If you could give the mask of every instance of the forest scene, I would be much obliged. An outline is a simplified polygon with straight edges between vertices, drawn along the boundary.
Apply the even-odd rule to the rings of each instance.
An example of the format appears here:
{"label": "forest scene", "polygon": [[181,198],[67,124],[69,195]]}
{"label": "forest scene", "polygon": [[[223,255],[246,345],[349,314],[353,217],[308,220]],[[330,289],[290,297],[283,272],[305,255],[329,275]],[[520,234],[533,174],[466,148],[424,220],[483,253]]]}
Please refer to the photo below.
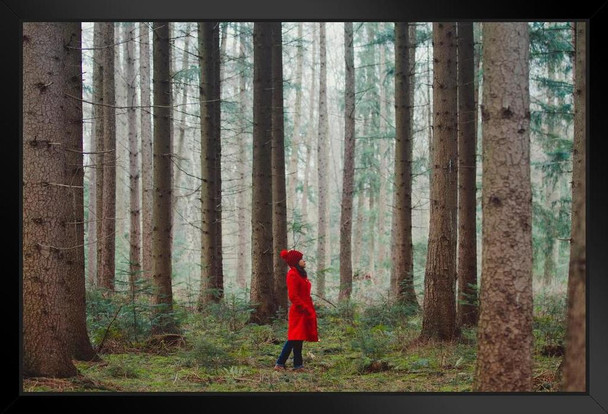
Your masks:
{"label": "forest scene", "polygon": [[[586,26],[584,22],[231,22],[227,21],[131,22],[23,22],[22,251],[22,392],[202,392],[582,392],[586,391],[585,212]],[[291,249],[303,252],[320,339],[303,344],[304,370],[273,369],[288,334],[291,301],[286,284],[287,265],[280,253]]]}

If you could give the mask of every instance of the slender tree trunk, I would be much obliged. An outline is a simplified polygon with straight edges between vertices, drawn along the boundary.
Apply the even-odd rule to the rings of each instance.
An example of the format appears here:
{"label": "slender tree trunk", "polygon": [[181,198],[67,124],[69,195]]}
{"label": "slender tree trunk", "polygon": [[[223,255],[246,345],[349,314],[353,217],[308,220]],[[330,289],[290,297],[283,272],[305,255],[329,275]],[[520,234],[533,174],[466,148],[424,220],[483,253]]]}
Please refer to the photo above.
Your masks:
{"label": "slender tree trunk", "polygon": [[[296,93],[294,107],[294,124],[291,142],[291,151],[287,174],[287,189],[288,193],[287,200],[288,220],[292,222],[297,219],[296,206],[298,175],[298,162],[300,154],[301,137],[302,109],[302,96],[303,84],[302,86],[303,73],[304,49],[302,44],[303,40],[303,23],[298,23],[297,34],[298,38],[296,60],[296,79],[295,77]],[[293,241],[289,245],[293,245]]]}
{"label": "slender tree trunk", "polygon": [[[385,242],[387,218],[386,215],[387,205],[389,202],[388,177],[389,173],[389,149],[387,133],[388,107],[387,88],[385,87],[386,59],[386,49],[384,45],[380,45],[380,52],[379,63],[380,77],[379,88],[380,92],[379,99],[379,129],[381,138],[379,142],[380,182],[378,202],[378,226],[377,230],[378,236],[378,262],[380,270],[374,280],[377,284],[385,279],[385,271],[387,251],[387,243]],[[381,26],[381,32],[384,32]]]}
{"label": "slender tree trunk", "polygon": [[274,22],[272,26],[272,143],[272,177],[273,221],[272,225],[273,237],[273,265],[275,297],[277,307],[287,310],[288,306],[286,279],[287,266],[279,253],[282,249],[287,249],[287,220],[285,174],[284,118],[283,91],[282,29],[281,22]]}
{"label": "slender tree trunk", "polygon": [[457,56],[456,25],[451,23],[433,23],[433,47],[434,76],[433,89],[434,133],[432,151],[432,167],[430,196],[431,212],[425,280],[425,289],[421,338],[426,339],[452,340],[457,337],[455,292],[456,278],[456,266],[457,170],[457,109],[456,60]]}
{"label": "slender tree trunk", "polygon": [[533,318],[532,295],[532,259],[530,166],[529,58],[528,23],[499,23],[483,22],[483,57],[484,67],[482,116],[483,120],[483,177],[482,186],[483,230],[482,272],[478,337],[478,354],[474,390],[485,392],[521,392],[532,391],[532,322]]}
{"label": "slender tree trunk", "polygon": [[239,162],[238,167],[238,172],[240,187],[237,197],[238,235],[237,272],[237,285],[243,289],[246,285],[248,280],[247,275],[250,274],[250,261],[247,254],[250,250],[251,232],[251,221],[247,221],[248,215],[248,210],[245,206],[245,200],[250,199],[247,175],[249,171],[249,163],[247,159],[247,148],[246,144],[249,136],[246,132],[247,126],[245,122],[247,107],[246,80],[244,70],[246,62],[245,48],[246,43],[244,22],[239,24],[240,31],[239,36],[239,90],[238,90],[240,114],[239,121],[238,158]]}
{"label": "slender tree trunk", "polygon": [[139,278],[141,266],[141,250],[140,195],[139,183],[140,179],[139,158],[139,145],[137,131],[136,107],[138,103],[137,99],[135,67],[135,46],[134,35],[135,27],[134,23],[129,22],[125,24],[125,31],[128,37],[125,41],[126,57],[127,68],[126,73],[127,88],[129,161],[130,201],[130,248],[129,263],[130,285],[133,298],[136,290],[136,280]]}
{"label": "slender tree trunk", "polygon": [[84,244],[82,143],[81,58],[81,29],[79,23],[27,23],[23,24],[23,220],[23,372],[25,376],[69,377],[77,375],[77,370],[71,360],[72,356],[83,357],[86,350],[94,356],[88,339],[81,330],[85,325],[84,292]]}
{"label": "slender tree trunk", "polygon": [[221,200],[218,196],[218,190],[220,174],[217,167],[220,146],[218,133],[219,91],[217,79],[219,75],[216,62],[219,57],[219,39],[217,35],[219,28],[218,22],[204,22],[199,24],[199,43],[200,65],[202,73],[200,86],[201,116],[201,168],[203,181],[201,185],[202,217],[201,244],[202,248],[201,265],[201,287],[199,301],[199,309],[203,308],[207,303],[219,301],[223,295],[223,277],[221,277],[221,241],[220,234],[221,228],[217,225],[221,218],[218,213]]}
{"label": "slender tree trunk", "polygon": [[363,210],[365,198],[361,184],[359,184],[356,193],[353,194],[357,199],[356,217],[354,221],[353,236],[353,256],[352,254],[353,270],[355,275],[360,272],[361,264],[362,235],[362,224],[364,220],[363,214]]}
{"label": "slender tree trunk", "polygon": [[152,112],[151,101],[150,78],[150,31],[148,23],[139,23],[139,43],[140,47],[139,52],[139,65],[141,104],[140,114],[141,154],[141,170],[142,212],[141,216],[142,228],[142,263],[141,267],[142,275],[146,280],[151,280],[153,275],[153,256],[152,251],[153,229],[152,221],[153,203],[153,149],[151,116]]}
{"label": "slender tree trunk", "polygon": [[329,236],[329,208],[327,200],[328,196],[328,168],[329,160],[327,96],[327,72],[326,31],[325,22],[319,23],[320,31],[320,42],[319,53],[320,51],[319,115],[317,150],[318,206],[317,281],[317,294],[323,298],[325,295],[325,286],[326,282],[325,273],[328,267],[327,252],[327,248]]}
{"label": "slender tree trunk", "polygon": [[[180,165],[183,159],[186,159],[184,152],[184,147],[186,139],[186,117],[189,92],[189,87],[188,82],[186,79],[182,84],[181,104],[178,108],[180,115],[178,123],[178,136],[176,152],[177,161]],[[190,49],[190,24],[187,24],[185,30],[187,34],[184,41],[184,48],[182,56],[181,67],[182,71],[188,69]],[[182,168],[175,168],[175,185],[177,189],[181,186],[182,172]],[[178,204],[178,199],[176,196],[175,200]],[[178,209],[178,205],[176,205],[176,210]]]}
{"label": "slender tree trunk", "polygon": [[562,387],[564,391],[573,392],[586,392],[586,249],[586,215],[585,211],[586,165],[585,157],[586,153],[586,42],[587,34],[585,22],[576,22],[575,27],[575,82],[574,105],[575,114],[574,125],[573,166],[572,191],[572,212],[571,235],[568,287],[568,318],[566,336],[566,350],[564,360],[563,382]]}
{"label": "slender tree trunk", "polygon": [[252,192],[252,265],[251,300],[254,310],[251,316],[251,321],[257,323],[268,323],[274,315],[276,308],[276,302],[274,297],[272,235],[272,171],[271,167],[272,153],[271,142],[272,130],[272,114],[271,41],[272,23],[262,22],[255,22],[254,27],[254,116],[253,143]]}
{"label": "slender tree trunk", "polygon": [[215,192],[214,196],[215,220],[216,251],[214,265],[214,278],[215,290],[219,299],[223,298],[224,294],[223,253],[222,207],[222,189],[221,156],[222,152],[221,141],[221,56],[226,52],[220,53],[220,37],[219,22],[217,22],[214,32],[213,45],[213,61],[214,83],[213,87],[214,99],[214,119],[213,123],[214,141],[214,151],[216,155],[214,159],[214,173]]}
{"label": "slender tree trunk", "polygon": [[345,63],[345,110],[344,114],[345,124],[344,153],[343,181],[340,223],[340,279],[339,300],[346,301],[351,299],[353,273],[352,268],[352,229],[353,209],[355,148],[356,150],[355,135],[355,88],[354,45],[353,22],[344,22]]}
{"label": "slender tree trunk", "polygon": [[103,149],[103,86],[103,47],[101,25],[103,23],[94,23],[94,47],[93,72],[93,116],[94,121],[92,146],[94,152],[93,156],[95,161],[94,172],[95,172],[94,187],[91,192],[90,196],[95,205],[95,212],[94,216],[95,221],[91,226],[90,239],[95,242],[90,245],[94,247],[95,254],[89,256],[89,260],[94,266],[89,277],[92,286],[98,286],[100,278],[101,260],[101,250],[103,246],[103,229],[102,225],[103,221],[103,158],[104,154]]}
{"label": "slender tree trunk", "polygon": [[458,287],[458,326],[465,326],[476,325],[478,316],[477,299],[477,257],[476,252],[477,240],[476,233],[476,136],[475,123],[476,111],[474,81],[474,50],[473,23],[458,23],[458,151],[458,223],[459,227],[458,236],[458,267],[457,271]]}
{"label": "slender tree trunk", "polygon": [[155,306],[155,317],[152,330],[154,334],[173,333],[178,331],[176,323],[171,314],[173,309],[171,244],[172,224],[172,169],[171,152],[172,148],[171,125],[171,92],[169,30],[168,22],[160,22],[153,23],[153,102],[154,106],[153,115],[154,122],[153,129],[153,169],[154,173],[153,240],[153,256],[154,270],[153,279],[156,290],[153,302]]}
{"label": "slender tree trunk", "polygon": [[116,129],[115,98],[114,31],[114,23],[101,23],[102,36],[104,76],[103,87],[103,149],[104,153],[103,160],[103,177],[102,186],[103,190],[102,219],[102,237],[101,264],[99,278],[100,286],[109,291],[114,291],[115,270],[116,220]]}
{"label": "slender tree trunk", "polygon": [[317,23],[311,23],[313,33],[312,33],[311,74],[310,80],[311,86],[310,90],[308,112],[309,116],[308,121],[308,129],[306,143],[306,153],[304,179],[302,198],[302,220],[304,223],[308,223],[308,207],[310,178],[312,151],[312,144],[315,136],[314,121],[314,108],[315,96],[317,96],[316,86],[317,76],[316,70],[317,60]]}
{"label": "slender tree trunk", "polygon": [[396,131],[395,154],[395,179],[393,243],[392,259],[393,263],[391,279],[391,292],[398,302],[419,309],[414,288],[413,273],[412,211],[412,164],[413,142],[413,124],[412,120],[413,110],[410,76],[409,32],[407,23],[398,21],[395,25],[395,108]]}

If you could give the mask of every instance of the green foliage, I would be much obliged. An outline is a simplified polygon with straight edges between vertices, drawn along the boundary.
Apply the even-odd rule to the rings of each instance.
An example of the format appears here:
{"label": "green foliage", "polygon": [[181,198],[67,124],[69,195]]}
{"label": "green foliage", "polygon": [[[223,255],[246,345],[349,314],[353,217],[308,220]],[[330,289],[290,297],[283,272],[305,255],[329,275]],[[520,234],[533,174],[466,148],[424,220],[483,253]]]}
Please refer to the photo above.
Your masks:
{"label": "green foliage", "polygon": [[209,368],[216,368],[228,367],[234,364],[234,358],[229,355],[229,344],[219,343],[212,338],[207,338],[206,336],[200,335],[195,338],[191,348],[183,353],[183,357],[187,360],[195,362],[198,365]]}
{"label": "green foliage", "polygon": [[548,346],[564,346],[567,317],[567,301],[564,295],[548,294],[541,294],[536,297],[534,301],[534,317],[533,326],[535,349],[536,352],[540,352]]}

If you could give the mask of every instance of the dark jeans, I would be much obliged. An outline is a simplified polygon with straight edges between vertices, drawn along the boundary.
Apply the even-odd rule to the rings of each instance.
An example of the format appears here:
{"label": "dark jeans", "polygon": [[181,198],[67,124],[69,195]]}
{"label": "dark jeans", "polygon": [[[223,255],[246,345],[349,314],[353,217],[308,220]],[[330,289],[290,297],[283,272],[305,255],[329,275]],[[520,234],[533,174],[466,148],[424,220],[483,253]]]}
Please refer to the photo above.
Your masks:
{"label": "dark jeans", "polygon": [[303,340],[288,340],[285,344],[279,357],[276,364],[280,366],[285,366],[285,364],[290,355],[292,350],[294,354],[294,368],[302,367],[303,363],[302,352]]}

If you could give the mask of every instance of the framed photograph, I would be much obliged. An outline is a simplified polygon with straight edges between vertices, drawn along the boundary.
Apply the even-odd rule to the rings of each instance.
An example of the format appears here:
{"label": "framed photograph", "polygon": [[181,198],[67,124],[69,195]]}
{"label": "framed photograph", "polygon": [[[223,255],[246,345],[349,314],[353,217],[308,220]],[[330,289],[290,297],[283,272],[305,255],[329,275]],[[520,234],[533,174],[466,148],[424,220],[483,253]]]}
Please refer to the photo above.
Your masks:
{"label": "framed photograph", "polygon": [[[3,189],[9,194],[7,203],[2,209],[7,229],[6,236],[9,255],[14,261],[5,285],[9,293],[3,302],[7,337],[5,349],[11,352],[4,372],[9,384],[2,393],[1,403],[2,411],[8,413],[62,410],[63,409],[102,412],[113,410],[124,412],[134,411],[142,408],[154,412],[172,411],[193,412],[212,410],[231,412],[244,409],[265,412],[380,413],[412,412],[417,413],[432,413],[443,412],[472,414],[489,412],[498,413],[578,413],[591,414],[608,412],[608,324],[606,320],[608,281],[605,276],[606,268],[601,259],[605,253],[608,228],[606,221],[606,192],[604,177],[608,176],[606,169],[605,151],[601,145],[602,138],[606,135],[605,99],[603,93],[606,81],[600,59],[605,46],[599,39],[607,20],[608,8],[600,1],[584,2],[567,7],[556,7],[555,2],[543,1],[521,1],[487,4],[469,1],[464,3],[445,0],[434,2],[419,2],[413,3],[393,0],[315,1],[302,2],[229,0],[221,2],[190,2],[179,0],[169,2],[134,0],[130,1],[80,2],[69,0],[44,1],[36,0],[1,0],[0,5],[0,31],[4,36],[4,89],[7,93],[3,94],[3,130],[9,155],[5,160],[8,172],[5,176]],[[333,61],[335,74],[330,74],[330,87],[335,89],[332,93],[336,96],[345,90],[344,80],[334,81],[342,76],[344,71],[342,22],[352,22],[360,29],[356,43],[356,59],[376,59],[376,55],[367,58],[363,49],[375,41],[381,44],[384,35],[394,43],[394,32],[379,24],[375,29],[379,33],[375,38],[362,28],[365,22],[374,22],[392,24],[398,22],[415,22],[419,24],[419,32],[428,36],[425,41],[427,54],[421,53],[425,60],[425,73],[420,68],[420,77],[427,76],[425,93],[432,94],[432,76],[430,70],[433,56],[428,52],[432,44],[431,31],[432,23],[465,22],[481,23],[488,22],[549,22],[558,23],[587,22],[586,60],[587,64],[586,85],[586,194],[586,327],[586,392],[563,392],[559,391],[541,392],[539,387],[535,392],[477,392],[471,391],[443,392],[439,386],[430,386],[426,389],[417,388],[411,392],[393,392],[391,385],[381,386],[377,389],[354,390],[345,383],[342,388],[339,384],[318,390],[308,386],[303,392],[297,389],[298,378],[280,377],[284,384],[295,385],[292,389],[279,387],[276,391],[250,392],[235,391],[171,392],[156,389],[152,392],[118,392],[112,389],[104,391],[90,384],[91,392],[83,391],[62,390],[60,384],[47,390],[28,382],[29,390],[24,390],[23,365],[23,271],[24,259],[23,255],[24,165],[24,90],[23,80],[24,44],[28,39],[24,34],[24,25],[34,22],[83,22],[82,49],[89,59],[93,62],[93,25],[97,22],[136,23],[123,30],[142,36],[135,28],[139,22],[158,22],[176,22],[180,24],[173,46],[183,54],[180,70],[173,71],[173,82],[180,82],[180,90],[174,94],[181,100],[181,108],[188,108],[192,103],[186,98],[189,92],[198,97],[199,68],[200,56],[193,52],[188,52],[188,42],[196,43],[198,34],[196,23],[200,21],[230,22],[228,40],[224,46],[234,60],[227,59],[228,64],[233,65],[235,72],[230,84],[234,94],[228,99],[231,110],[238,111],[237,107],[241,103],[254,114],[256,102],[253,98],[253,73],[254,69],[253,49],[249,50],[248,60],[244,65],[250,73],[247,95],[242,88],[239,102],[239,86],[236,77],[238,51],[240,46],[238,35],[243,26],[238,25],[254,22],[282,22],[288,26],[291,51],[283,54],[282,68],[287,67],[291,77],[301,76],[295,68],[296,60],[296,46],[300,40],[295,33],[299,23],[327,22],[329,28],[328,33],[336,39],[328,41],[328,54]],[[320,260],[314,249],[317,241],[303,229],[305,225],[299,227],[292,223],[290,240],[295,247],[306,246],[309,251],[303,258],[315,265]],[[111,328],[121,308],[113,308],[99,324],[96,342],[110,346]],[[175,168],[181,171],[184,185],[180,194],[185,197],[201,188],[187,181],[188,174],[197,175],[205,172],[182,169],[189,161],[173,160]],[[366,289],[371,290],[375,289],[373,272],[363,271],[355,274],[355,283],[359,283],[356,293],[364,302]],[[260,337],[261,343],[272,342],[277,355],[267,355],[271,371],[285,338],[278,340],[261,328],[250,332]],[[198,106],[191,111],[184,109],[182,123],[198,123],[197,128],[201,127],[201,111],[206,109]],[[117,376],[137,376],[137,366],[131,363],[121,366],[120,361],[112,361]],[[312,294],[312,298],[319,307],[321,316],[339,307],[327,298]],[[244,371],[227,363],[223,368],[227,378],[234,382],[243,381]],[[374,353],[364,351],[378,345],[369,338],[354,337],[344,341],[359,341],[357,346],[366,357]],[[360,255],[372,260],[365,248],[380,249],[374,242],[392,244],[390,236],[375,242],[371,231]],[[327,193],[341,190],[342,178],[335,172],[328,172]],[[369,373],[381,372],[383,363],[370,357],[364,361],[368,364],[357,368]],[[329,110],[340,123],[345,123],[342,102],[336,99]],[[427,173],[425,162],[429,165],[430,147],[418,148],[424,156],[417,161],[422,175]],[[363,139],[373,142],[374,136],[363,126],[364,122],[374,123],[371,119],[359,119],[358,130]],[[338,149],[331,149],[332,159],[344,159],[341,146],[342,135],[331,138]],[[93,89],[93,72],[92,63],[83,64],[84,77],[88,78],[85,88]],[[311,53],[310,61],[302,65],[304,76],[315,75],[313,66],[318,64]],[[238,164],[236,138],[233,144],[229,144],[225,154]],[[235,305],[232,309],[232,323],[239,324],[243,316],[237,312],[250,312],[247,308],[239,309]],[[305,278],[306,274],[300,267],[301,254],[290,262],[286,259],[291,253],[285,252],[284,259],[292,268],[297,267]],[[408,361],[410,371],[414,366],[423,369],[430,363],[424,356],[414,361]],[[378,73],[388,73],[394,78],[397,71],[394,62],[378,68]],[[221,350],[213,348],[210,344],[201,342],[200,347],[220,358],[224,357]],[[300,86],[291,81],[284,81],[291,98],[296,96],[294,91]],[[556,262],[566,266],[559,271],[567,276],[567,262],[559,259],[560,249],[549,254],[556,256]],[[254,136],[256,125],[255,116],[264,116],[263,111],[258,115],[249,116],[249,130]],[[343,134],[343,125],[332,125],[330,121],[329,134]],[[127,106],[117,101],[115,107],[124,115],[123,119],[126,125]],[[565,151],[571,151],[571,142],[566,150],[545,150],[557,159]],[[231,131],[237,130],[239,120],[237,115],[228,122]],[[93,111],[92,98],[82,97],[83,104],[88,106],[86,110]],[[383,331],[385,320],[371,324],[377,332]],[[305,343],[304,350],[313,354],[307,358],[316,358],[314,347]],[[372,143],[367,149],[373,153],[381,150],[381,144]],[[377,111],[395,111],[395,103],[387,99],[387,108]],[[124,141],[124,148],[114,150],[128,159],[129,154]],[[317,39],[318,34],[310,25],[304,30],[310,30],[310,39]],[[128,51],[126,46],[120,52],[126,68]],[[327,289],[334,289],[338,297],[338,281],[333,284],[327,282]],[[290,128],[299,123],[291,113],[288,123]],[[320,281],[318,274],[310,272],[313,286]],[[86,388],[93,380],[84,376],[79,378]],[[184,160],[189,156],[188,151],[201,151],[200,147],[183,150]],[[301,194],[307,186],[302,181],[294,194]],[[415,288],[419,296],[426,286],[421,281]],[[235,218],[239,203],[236,195],[231,201],[234,207]],[[178,242],[186,245],[192,241],[185,234]],[[429,121],[419,120],[430,129],[432,112],[428,110]],[[566,112],[573,111],[569,101],[561,106]],[[333,214],[334,228],[338,228],[339,214]],[[382,196],[376,199],[365,199],[367,203],[382,202]],[[184,253],[184,267],[189,265],[190,256]],[[85,148],[85,154],[96,154],[95,148]],[[126,206],[129,195],[125,189],[122,201]],[[330,255],[339,256],[337,242]],[[253,24],[247,26],[248,34],[253,38]],[[394,137],[395,126],[393,121],[384,131],[392,129]],[[365,60],[356,61],[360,68],[365,68]],[[321,199],[322,194],[314,192],[313,199]],[[314,374],[309,373],[307,378],[314,384]],[[188,309],[196,309],[196,297]],[[552,353],[552,343],[547,343],[547,352]],[[179,137],[180,131],[173,130],[172,137]],[[564,181],[562,186],[570,191],[570,184]],[[128,126],[122,126],[122,132],[126,137]],[[564,220],[569,220],[571,212],[567,210]],[[365,75],[367,80],[356,80],[360,82],[368,81],[374,76]],[[104,305],[104,297],[99,296],[98,303]],[[429,217],[422,216],[417,218],[421,223]],[[377,185],[372,176],[368,185]],[[238,275],[238,265],[230,270]],[[478,241],[477,254],[481,257],[481,249]],[[548,112],[559,110],[542,106]],[[42,83],[38,86],[42,94],[45,87]],[[323,332],[319,328],[319,338],[323,341]],[[122,99],[127,102],[126,87]],[[288,100],[284,103],[291,106],[295,101]],[[235,166],[231,173],[235,178],[237,173]],[[552,99],[559,101],[559,91]],[[320,122],[312,117],[306,122]],[[569,241],[564,238],[562,245],[567,246]],[[85,112],[92,119],[94,112]],[[422,280],[423,275],[419,274],[415,280]],[[453,363],[459,365],[463,360],[459,359]],[[486,69],[477,67],[479,74]],[[455,375],[448,380],[458,381]],[[544,249],[539,245],[535,245],[534,249]],[[549,136],[552,131],[542,130]],[[186,297],[189,292],[179,291]],[[339,203],[339,198],[335,196],[334,202]],[[246,234],[247,239],[251,240],[251,234]],[[125,235],[125,247],[129,242]],[[179,341],[179,335],[175,335],[175,341]],[[285,62],[285,56],[289,56],[290,60]],[[562,79],[554,78],[556,84]],[[226,31],[221,37],[226,40]],[[425,193],[427,203],[430,196]],[[206,379],[198,378],[203,384]],[[284,327],[287,336],[287,322]],[[368,217],[378,217],[370,213]],[[233,230],[238,232],[238,224]],[[210,291],[218,286],[210,286]],[[420,319],[418,327],[423,327]],[[189,26],[186,22],[195,23]],[[426,104],[430,105],[430,97]],[[550,316],[547,323],[551,323]],[[123,230],[118,228],[117,233]]]}

